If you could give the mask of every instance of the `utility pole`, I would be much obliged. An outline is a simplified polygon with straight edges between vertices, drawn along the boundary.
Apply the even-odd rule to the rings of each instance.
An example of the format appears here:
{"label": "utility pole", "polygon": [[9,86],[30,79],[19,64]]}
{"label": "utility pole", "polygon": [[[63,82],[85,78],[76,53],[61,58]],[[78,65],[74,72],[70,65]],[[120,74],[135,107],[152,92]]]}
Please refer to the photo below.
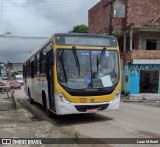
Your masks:
{"label": "utility pole", "polygon": [[117,0],[109,0],[109,2],[105,5],[102,7],[104,8],[109,5],[110,5],[110,11],[109,24],[109,34],[112,35],[113,33],[113,25],[112,21],[113,17],[113,3]]}

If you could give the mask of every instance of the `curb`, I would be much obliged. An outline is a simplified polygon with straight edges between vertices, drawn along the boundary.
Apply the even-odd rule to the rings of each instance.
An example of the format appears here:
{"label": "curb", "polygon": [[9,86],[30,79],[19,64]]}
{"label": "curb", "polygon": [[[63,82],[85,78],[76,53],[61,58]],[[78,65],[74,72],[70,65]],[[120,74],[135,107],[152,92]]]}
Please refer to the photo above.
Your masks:
{"label": "curb", "polygon": [[150,103],[159,103],[160,101],[154,100],[156,101],[150,100],[121,100],[121,102],[129,102],[127,103],[133,102],[137,102]]}

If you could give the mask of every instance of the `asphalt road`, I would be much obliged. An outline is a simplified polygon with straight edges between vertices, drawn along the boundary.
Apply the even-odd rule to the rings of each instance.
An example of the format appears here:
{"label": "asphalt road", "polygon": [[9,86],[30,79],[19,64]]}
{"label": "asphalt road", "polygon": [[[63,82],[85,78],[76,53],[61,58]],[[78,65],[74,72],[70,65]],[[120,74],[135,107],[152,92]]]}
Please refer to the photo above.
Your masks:
{"label": "asphalt road", "polygon": [[37,105],[30,105],[27,97],[22,90],[16,90],[15,96],[17,97],[21,104],[22,104],[34,114],[35,114],[38,119],[41,120],[46,119],[51,122],[55,125],[60,127],[66,131],[67,132],[71,133],[75,132],[79,133],[81,137],[102,138],[160,138],[160,109],[159,104],[155,103],[156,104],[150,104],[125,103],[122,102],[118,111],[99,112],[95,114],[72,115],[62,116],[54,118],[51,119],[47,117],[43,109],[40,105],[36,104]]}

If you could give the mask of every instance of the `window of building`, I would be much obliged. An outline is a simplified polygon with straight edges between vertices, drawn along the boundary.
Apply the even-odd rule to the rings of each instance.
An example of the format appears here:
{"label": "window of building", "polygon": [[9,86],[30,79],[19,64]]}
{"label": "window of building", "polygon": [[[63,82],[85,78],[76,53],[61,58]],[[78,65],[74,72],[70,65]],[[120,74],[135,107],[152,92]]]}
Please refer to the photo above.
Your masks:
{"label": "window of building", "polygon": [[156,50],[157,46],[157,40],[151,39],[147,39],[146,42],[146,50]]}
{"label": "window of building", "polygon": [[125,18],[125,4],[119,3],[114,3],[113,8],[114,12],[113,10],[113,16],[117,18]]}

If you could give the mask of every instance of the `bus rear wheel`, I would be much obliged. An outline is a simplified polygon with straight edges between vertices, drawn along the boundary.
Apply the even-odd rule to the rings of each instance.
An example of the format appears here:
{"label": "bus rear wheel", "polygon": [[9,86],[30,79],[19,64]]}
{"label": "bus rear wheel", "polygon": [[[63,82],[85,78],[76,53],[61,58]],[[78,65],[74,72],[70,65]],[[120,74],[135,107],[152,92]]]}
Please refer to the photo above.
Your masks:
{"label": "bus rear wheel", "polygon": [[31,97],[30,90],[28,88],[28,92],[29,100],[30,104],[34,104],[35,103],[33,99]]}

